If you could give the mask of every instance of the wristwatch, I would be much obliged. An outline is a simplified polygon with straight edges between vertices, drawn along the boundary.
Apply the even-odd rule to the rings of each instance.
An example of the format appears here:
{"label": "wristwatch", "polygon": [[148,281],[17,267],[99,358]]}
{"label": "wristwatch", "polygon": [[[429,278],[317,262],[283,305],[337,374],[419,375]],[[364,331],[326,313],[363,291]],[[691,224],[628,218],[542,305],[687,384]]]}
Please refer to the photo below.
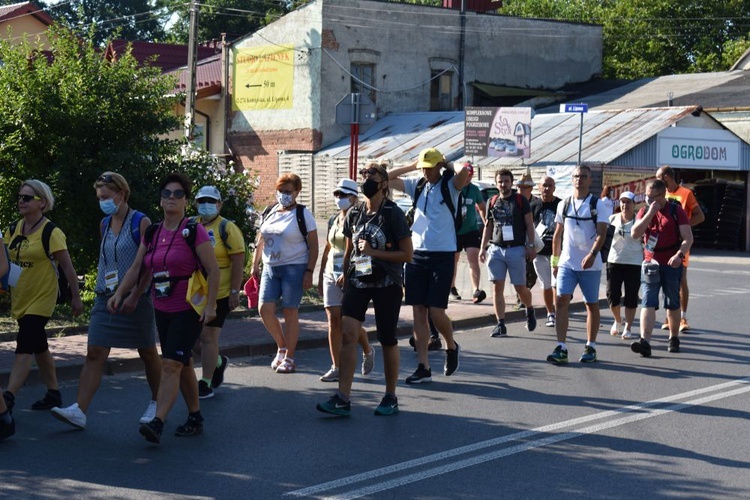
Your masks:
{"label": "wristwatch", "polygon": [[532,242],[529,242],[525,243],[525,245],[527,248],[534,248],[535,246],[536,245]]}
{"label": "wristwatch", "polygon": [[237,295],[239,294],[239,290],[233,289],[231,289],[230,292],[231,295]]}
{"label": "wristwatch", "polygon": [[680,251],[679,253],[678,251],[678,256],[682,259],[684,260],[685,259],[685,255]]}

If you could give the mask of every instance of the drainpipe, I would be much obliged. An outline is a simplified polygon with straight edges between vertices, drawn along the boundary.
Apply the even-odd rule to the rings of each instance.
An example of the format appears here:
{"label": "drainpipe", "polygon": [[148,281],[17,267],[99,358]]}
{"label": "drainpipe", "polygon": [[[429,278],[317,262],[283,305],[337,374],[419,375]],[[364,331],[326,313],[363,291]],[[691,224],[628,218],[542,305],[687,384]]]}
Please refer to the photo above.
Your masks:
{"label": "drainpipe", "polygon": [[460,42],[459,55],[458,96],[458,107],[460,111],[465,109],[465,97],[464,87],[465,83],[464,76],[466,32],[466,21],[465,0],[461,0],[460,19]]}

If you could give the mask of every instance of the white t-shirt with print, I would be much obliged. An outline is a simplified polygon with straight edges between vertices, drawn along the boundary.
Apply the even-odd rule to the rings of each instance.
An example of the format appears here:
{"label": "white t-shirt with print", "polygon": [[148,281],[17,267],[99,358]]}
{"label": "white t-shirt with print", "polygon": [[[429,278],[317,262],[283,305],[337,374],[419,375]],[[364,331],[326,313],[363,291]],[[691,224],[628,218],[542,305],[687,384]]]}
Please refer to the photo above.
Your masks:
{"label": "white t-shirt with print", "polygon": [[[261,225],[260,230],[263,241],[263,255],[262,259],[264,264],[273,266],[293,264],[307,264],[309,251],[305,239],[300,231],[296,216],[296,206],[287,211],[279,211],[275,209],[265,217]],[[303,211],[308,233],[317,229],[315,219],[306,207]]]}

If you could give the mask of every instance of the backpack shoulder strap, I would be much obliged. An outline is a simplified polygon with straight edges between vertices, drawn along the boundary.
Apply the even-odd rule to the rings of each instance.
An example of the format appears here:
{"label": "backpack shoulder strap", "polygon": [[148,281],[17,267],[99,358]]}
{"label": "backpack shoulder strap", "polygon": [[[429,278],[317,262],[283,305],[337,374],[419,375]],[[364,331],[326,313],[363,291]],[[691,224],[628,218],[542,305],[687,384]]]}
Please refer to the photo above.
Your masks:
{"label": "backpack shoulder strap", "polygon": [[415,192],[412,205],[415,209],[416,207],[418,198],[419,198],[425,187],[427,183],[427,179],[423,177],[419,179],[415,188]]}
{"label": "backpack shoulder strap", "polygon": [[496,203],[498,198],[499,198],[499,194],[496,194],[492,196],[492,197],[489,201],[489,207],[490,209],[493,208]]}
{"label": "backpack shoulder strap", "polygon": [[50,243],[51,235],[53,231],[57,226],[51,221],[47,221],[42,230],[42,234],[41,236],[43,248],[46,254],[51,261],[55,258],[50,254]]}
{"label": "backpack shoulder strap", "polygon": [[565,198],[563,208],[563,215],[562,213],[563,219],[564,219],[568,217],[568,212],[572,202],[572,196],[569,196]]}
{"label": "backpack shoulder strap", "polygon": [[155,233],[159,227],[160,223],[153,223],[147,227],[144,236],[144,241],[147,247],[150,247]]}
{"label": "backpack shoulder strap", "polygon": [[112,216],[111,215],[107,215],[101,220],[100,225],[100,234],[102,240],[106,234],[107,231],[111,221]]}
{"label": "backpack shoulder strap", "polygon": [[222,217],[219,226],[219,234],[224,246],[227,250],[231,250],[232,248],[228,243],[228,236],[227,227],[229,220]]}
{"label": "backpack shoulder strap", "polygon": [[597,223],[597,214],[598,216],[597,205],[598,199],[593,196],[594,195],[589,194],[590,198],[589,202],[590,204],[590,212],[592,220],[594,224],[595,227]]}
{"label": "backpack shoulder strap", "polygon": [[517,208],[520,210],[522,210],[523,206],[523,198],[521,194],[517,192],[515,196]]}
{"label": "backpack shoulder strap", "polygon": [[140,245],[141,240],[141,236],[140,227],[141,222],[145,216],[145,214],[139,211],[134,211],[131,221],[131,235],[136,246]]}
{"label": "backpack shoulder strap", "polygon": [[307,224],[306,223],[304,214],[305,206],[298,203],[296,207],[296,217],[300,232],[302,235],[306,245],[309,250],[309,244],[307,240],[308,232]]}

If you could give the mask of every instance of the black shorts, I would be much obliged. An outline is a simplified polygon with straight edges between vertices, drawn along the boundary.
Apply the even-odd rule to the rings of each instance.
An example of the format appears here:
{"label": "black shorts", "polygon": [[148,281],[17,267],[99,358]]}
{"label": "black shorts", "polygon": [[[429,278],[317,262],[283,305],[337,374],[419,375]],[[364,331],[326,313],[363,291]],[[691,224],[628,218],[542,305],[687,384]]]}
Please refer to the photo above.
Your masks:
{"label": "black shorts", "polygon": [[479,248],[481,244],[481,234],[478,229],[461,235],[457,235],[457,246],[459,252],[466,249],[471,248]]}
{"label": "black shorts", "polygon": [[229,306],[229,297],[225,297],[217,300],[216,305],[216,317],[210,322],[204,325],[208,327],[213,327],[222,328],[228,315],[230,311]]}
{"label": "black shorts", "polygon": [[447,309],[448,303],[448,298],[452,281],[455,264],[455,252],[433,252],[415,251],[411,262],[405,265],[405,304],[410,305],[419,305]]}
{"label": "black shorts", "polygon": [[191,308],[183,311],[166,313],[156,310],[155,317],[163,358],[178,361],[185,365],[189,365],[193,347],[198,339],[202,328],[200,316]]}
{"label": "black shorts", "polygon": [[40,354],[45,352],[49,349],[45,327],[50,318],[38,315],[25,315],[17,320],[19,327],[17,338],[17,346],[15,352],[17,354]]}
{"label": "black shorts", "polygon": [[374,307],[378,341],[385,346],[392,346],[398,343],[396,334],[402,299],[402,287],[396,284],[385,287],[379,288],[356,288],[350,285],[343,294],[341,315],[350,317],[364,323],[367,309],[371,299]]}

